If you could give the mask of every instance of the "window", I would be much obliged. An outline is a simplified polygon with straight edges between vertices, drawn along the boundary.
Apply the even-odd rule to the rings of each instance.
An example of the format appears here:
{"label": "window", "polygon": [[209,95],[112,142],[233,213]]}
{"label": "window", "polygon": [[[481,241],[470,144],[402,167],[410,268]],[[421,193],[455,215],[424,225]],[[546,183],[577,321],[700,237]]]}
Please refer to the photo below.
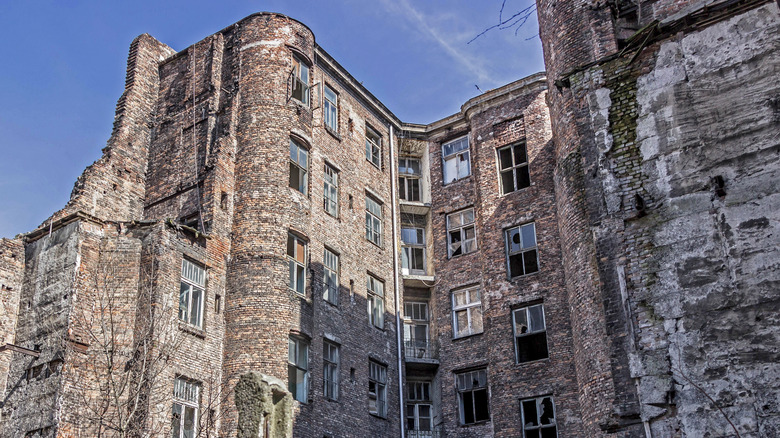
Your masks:
{"label": "window", "polygon": [[197,432],[199,404],[199,396],[200,384],[196,382],[180,377],[174,380],[174,386],[172,416],[172,436],[175,438],[188,438],[195,437]]}
{"label": "window", "polygon": [[416,433],[417,432],[430,432],[433,430],[432,411],[432,407],[430,391],[430,382],[416,381],[407,382],[407,391],[408,395],[406,408],[407,424],[407,431],[413,432],[409,434],[412,437],[432,437],[432,434]]}
{"label": "window", "polygon": [[309,101],[309,67],[301,58],[296,55],[293,55],[293,69],[291,73],[292,81],[292,97],[298,100],[304,104],[308,105]]}
{"label": "window", "polygon": [[338,276],[339,268],[339,256],[325,247],[323,256],[324,274],[323,282],[324,286],[323,295],[323,299],[335,305],[338,305],[339,289],[339,280]]}
{"label": "window", "polygon": [[307,194],[308,150],[301,144],[297,141],[291,138],[290,141],[290,177],[289,186],[299,191],[304,194]]}
{"label": "window", "polygon": [[513,311],[513,323],[516,351],[516,359],[518,363],[527,362],[547,358],[548,354],[546,335],[546,328],[544,312],[542,303]]}
{"label": "window", "polygon": [[464,136],[455,140],[442,144],[443,167],[444,185],[466,177],[470,175],[470,169],[469,146],[468,136]]}
{"label": "window", "polygon": [[483,332],[481,301],[480,300],[480,290],[476,287],[466,289],[454,291],[452,296],[453,304],[453,319],[454,337],[457,338]]}
{"label": "window", "polygon": [[464,425],[473,424],[477,422],[489,420],[489,405],[487,385],[487,374],[485,369],[481,369],[462,373],[456,375],[460,414],[460,422]]}
{"label": "window", "polygon": [[526,148],[524,141],[516,144],[505,147],[498,150],[500,179],[501,179],[501,190],[502,194],[508,193],[525,188],[530,186],[530,179]]}
{"label": "window", "polygon": [[373,361],[369,361],[369,387],[368,391],[369,405],[369,412],[382,417],[386,417],[386,397],[387,375],[387,367],[379,363]]}
{"label": "window", "polygon": [[323,91],[323,117],[325,126],[335,133],[338,133],[338,96],[329,86],[325,85]]}
{"label": "window", "polygon": [[366,159],[378,168],[381,168],[381,136],[375,130],[368,126],[366,126]]}
{"label": "window", "polygon": [[476,251],[477,247],[475,232],[475,217],[473,207],[459,212],[447,215],[448,245],[448,255],[451,257],[469,253]]}
{"label": "window", "polygon": [[370,241],[378,246],[381,246],[382,232],[382,213],[381,204],[370,197],[366,195],[366,238]]}
{"label": "window", "polygon": [[289,267],[289,288],[300,294],[305,294],[306,259],[306,243],[300,238],[288,232],[287,247],[287,255]]}
{"label": "window", "polygon": [[369,274],[367,278],[367,296],[369,321],[372,325],[381,329],[383,328],[384,312],[384,283],[380,280]]}
{"label": "window", "polygon": [[288,353],[288,389],[295,399],[304,403],[308,401],[308,382],[309,378],[308,367],[308,343],[302,339],[290,336],[288,344],[289,348]]}
{"label": "window", "polygon": [[183,259],[182,266],[179,307],[179,319],[198,328],[202,328],[202,323],[205,282],[205,269],[186,259]]}
{"label": "window", "polygon": [[405,352],[406,357],[419,358],[432,358],[432,352],[429,343],[429,322],[428,303],[424,302],[408,302],[404,304],[404,330]]}
{"label": "window", "polygon": [[338,217],[338,187],[339,183],[338,178],[339,175],[337,170],[328,164],[325,164],[324,173],[324,210],[333,217]]}
{"label": "window", "polygon": [[521,408],[523,427],[523,438],[557,438],[557,432],[554,403],[552,396],[543,397],[521,400]]}
{"label": "window", "polygon": [[332,342],[325,340],[323,343],[323,369],[324,391],[324,396],[329,399],[333,400],[337,400],[339,396],[339,346]]}
{"label": "window", "polygon": [[525,275],[539,271],[538,264],[535,231],[535,226],[533,222],[522,226],[512,228],[506,231],[506,235],[509,277],[515,277]]}
{"label": "window", "polygon": [[420,160],[413,158],[399,158],[399,197],[403,200],[417,202],[421,200],[421,192],[420,183],[421,173]]}
{"label": "window", "polygon": [[425,275],[425,231],[423,228],[409,227],[402,227],[402,274],[406,275],[413,274]]}

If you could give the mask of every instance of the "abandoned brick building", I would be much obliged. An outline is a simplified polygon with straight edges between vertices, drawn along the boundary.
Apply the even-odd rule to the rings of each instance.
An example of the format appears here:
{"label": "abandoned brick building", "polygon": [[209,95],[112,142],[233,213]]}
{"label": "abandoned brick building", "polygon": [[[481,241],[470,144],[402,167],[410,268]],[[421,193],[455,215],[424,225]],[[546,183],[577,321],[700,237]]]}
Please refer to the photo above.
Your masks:
{"label": "abandoned brick building", "polygon": [[0,241],[0,349],[0,437],[172,436],[277,437],[780,437],[780,183],[780,20],[776,1],[742,0],[536,1],[547,71],[478,95],[450,117],[425,125],[402,122],[320,47],[305,24],[276,13],[257,13],[179,52],[143,34],[130,47],[125,91],[118,101],[113,133],[101,157],[78,178],[69,203],[32,232]]}

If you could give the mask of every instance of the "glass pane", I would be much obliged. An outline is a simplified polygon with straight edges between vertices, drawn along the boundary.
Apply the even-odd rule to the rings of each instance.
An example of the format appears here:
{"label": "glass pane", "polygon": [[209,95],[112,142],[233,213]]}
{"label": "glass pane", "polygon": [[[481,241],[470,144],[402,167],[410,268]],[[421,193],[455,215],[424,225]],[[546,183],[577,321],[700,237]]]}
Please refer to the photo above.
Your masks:
{"label": "glass pane", "polygon": [[425,269],[424,260],[424,250],[421,248],[412,248],[413,260],[411,267],[411,269],[422,271]]}
{"label": "glass pane", "polygon": [[299,149],[299,162],[300,166],[304,169],[308,169],[308,154],[307,150],[302,147],[300,148]]}
{"label": "glass pane", "polygon": [[472,303],[476,303],[480,302],[480,293],[479,289],[474,288],[476,289],[471,289],[468,291],[469,297],[469,302]]}
{"label": "glass pane", "polygon": [[402,235],[401,235],[403,243],[413,244],[417,243],[416,240],[416,230],[413,228],[402,228]]}
{"label": "glass pane", "polygon": [[296,286],[295,290],[303,295],[304,291],[304,279],[305,281],[304,267],[297,264],[296,269]]}
{"label": "glass pane", "polygon": [[180,438],[181,434],[181,423],[182,409],[182,405],[177,403],[173,403],[173,409],[171,422],[172,426],[173,438]]}
{"label": "glass pane", "polygon": [[525,144],[519,144],[514,146],[515,162],[516,166],[518,164],[524,163],[527,161]]}
{"label": "glass pane", "polygon": [[460,307],[466,304],[467,302],[467,291],[462,291],[458,292],[454,292],[453,294],[455,307]]}
{"label": "glass pane", "polygon": [[289,340],[288,338],[288,363],[293,364],[297,363],[296,362],[297,353],[296,350],[297,346],[296,341],[290,338]]}
{"label": "glass pane", "polygon": [[532,332],[543,331],[545,328],[543,312],[543,309],[541,305],[532,306],[528,309],[530,314],[530,329]]}
{"label": "glass pane", "polygon": [[300,79],[305,83],[308,84],[309,73],[309,69],[307,65],[300,61],[298,61],[298,64],[300,68],[299,75]]}
{"label": "glass pane", "polygon": [[191,296],[192,302],[191,309],[191,317],[189,322],[195,326],[200,327],[201,323],[201,319],[200,314],[202,306],[203,291],[198,288],[193,287]]}
{"label": "glass pane", "polygon": [[471,308],[471,321],[472,325],[473,333],[483,333],[482,314],[482,308],[478,306]]}
{"label": "glass pane", "polygon": [[295,259],[300,263],[305,263],[305,246],[304,242],[301,241],[296,239],[296,249],[295,247],[296,254]]}
{"label": "glass pane", "polygon": [[508,170],[501,173],[501,185],[502,193],[509,193],[515,190],[513,173],[512,170]]}
{"label": "glass pane", "polygon": [[290,160],[297,163],[298,161],[298,147],[296,143],[291,140],[290,141]]}
{"label": "glass pane", "polygon": [[194,438],[195,432],[196,409],[192,407],[185,407],[183,427],[183,438]]}
{"label": "glass pane", "polygon": [[537,412],[536,407],[536,400],[534,399],[532,400],[526,400],[522,401],[523,416],[524,422],[524,427],[529,427],[538,426]]}
{"label": "glass pane", "polygon": [[523,248],[528,248],[536,246],[535,231],[535,227],[533,223],[521,227]]}
{"label": "glass pane", "polygon": [[404,269],[408,271],[410,268],[410,262],[409,260],[410,256],[411,248],[402,248],[402,269]]}
{"label": "glass pane", "polygon": [[509,252],[514,253],[519,252],[521,249],[520,233],[518,228],[514,228],[506,231],[507,239],[509,247]]}
{"label": "glass pane", "polygon": [[288,285],[291,289],[295,289],[296,282],[295,280],[296,270],[296,266],[297,266],[294,261],[290,260],[288,263],[289,269],[289,280]]}
{"label": "glass pane", "polygon": [[468,315],[466,310],[456,312],[456,328],[455,326],[456,336],[468,334]]}
{"label": "glass pane", "polygon": [[300,182],[299,184],[300,176],[299,167],[292,162],[290,162],[290,170],[289,187],[294,188],[297,190],[300,190]]}
{"label": "glass pane", "polygon": [[524,334],[528,332],[528,326],[526,308],[520,309],[514,311],[515,329],[515,335]]}
{"label": "glass pane", "polygon": [[424,234],[424,230],[419,228],[416,230],[417,243],[420,244],[424,244],[425,242]]}
{"label": "glass pane", "polygon": [[458,178],[463,178],[470,175],[470,166],[469,153],[465,152],[457,156],[459,157],[458,170]]}
{"label": "glass pane", "polygon": [[465,226],[465,224],[469,224],[474,222],[474,211],[473,209],[469,209],[462,212],[463,219],[462,222]]}
{"label": "glass pane", "polygon": [[337,101],[337,96],[335,92],[331,89],[329,87],[325,86],[324,88],[324,92],[325,98],[331,102],[336,103]]}
{"label": "glass pane", "polygon": [[473,240],[475,237],[475,228],[472,226],[468,227],[463,229],[463,230],[465,234],[465,239],[468,240]]}
{"label": "glass pane", "polygon": [[443,171],[444,175],[444,183],[446,184],[456,180],[458,177],[458,170],[456,157],[451,157],[453,158],[446,159],[444,163],[444,167]]}
{"label": "glass pane", "polygon": [[188,313],[189,294],[190,286],[182,281],[180,289],[179,317],[180,320],[187,321]]}
{"label": "glass pane", "polygon": [[412,174],[419,175],[420,175],[420,161],[415,159],[410,159],[409,161],[408,159],[409,169],[408,169]]}
{"label": "glass pane", "polygon": [[308,369],[308,345],[300,340],[298,344],[297,360],[296,365],[300,368],[305,370]]}
{"label": "glass pane", "polygon": [[500,169],[506,169],[512,167],[512,157],[511,148],[504,148],[499,151]]}
{"label": "glass pane", "polygon": [[407,182],[409,182],[409,195],[410,201],[416,202],[420,201],[420,188],[419,179],[411,179]]}
{"label": "glass pane", "polygon": [[295,239],[292,235],[288,234],[287,245],[287,255],[294,258],[295,254]]}
{"label": "glass pane", "polygon": [[461,214],[459,213],[455,213],[457,214],[452,214],[447,216],[447,220],[448,224],[447,225],[448,229],[458,228],[461,224]]}
{"label": "glass pane", "polygon": [[529,274],[538,271],[537,253],[536,250],[531,250],[523,253],[523,260],[524,264],[525,274]]}
{"label": "glass pane", "polygon": [[516,188],[519,189],[525,188],[530,186],[530,181],[529,170],[528,166],[519,167],[515,170],[516,174],[517,182]]}

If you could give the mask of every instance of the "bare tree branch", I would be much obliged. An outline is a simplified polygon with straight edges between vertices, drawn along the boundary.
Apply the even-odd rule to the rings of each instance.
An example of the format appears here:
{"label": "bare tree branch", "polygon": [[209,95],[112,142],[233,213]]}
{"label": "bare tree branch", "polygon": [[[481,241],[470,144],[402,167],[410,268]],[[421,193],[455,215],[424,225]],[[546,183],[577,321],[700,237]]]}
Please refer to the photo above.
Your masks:
{"label": "bare tree branch", "polygon": [[519,30],[536,11],[536,3],[534,2],[530,5],[514,13],[508,18],[504,19],[504,11],[506,4],[506,0],[503,0],[499,13],[498,23],[485,29],[466,43],[469,44],[490,31],[494,29],[502,30],[515,28],[515,34],[516,36]]}

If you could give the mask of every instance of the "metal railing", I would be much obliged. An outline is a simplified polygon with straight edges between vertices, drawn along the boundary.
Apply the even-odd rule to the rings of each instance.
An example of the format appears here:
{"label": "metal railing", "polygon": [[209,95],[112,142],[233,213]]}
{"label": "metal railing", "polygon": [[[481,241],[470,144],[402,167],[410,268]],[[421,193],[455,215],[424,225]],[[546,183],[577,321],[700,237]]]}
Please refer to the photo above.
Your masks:
{"label": "metal railing", "polygon": [[440,428],[436,428],[433,430],[416,430],[406,429],[406,438],[440,438],[444,436]]}
{"label": "metal railing", "polygon": [[404,343],[405,351],[405,355],[407,359],[438,359],[438,352],[436,343],[429,339],[417,339],[411,338],[409,339],[405,339]]}

